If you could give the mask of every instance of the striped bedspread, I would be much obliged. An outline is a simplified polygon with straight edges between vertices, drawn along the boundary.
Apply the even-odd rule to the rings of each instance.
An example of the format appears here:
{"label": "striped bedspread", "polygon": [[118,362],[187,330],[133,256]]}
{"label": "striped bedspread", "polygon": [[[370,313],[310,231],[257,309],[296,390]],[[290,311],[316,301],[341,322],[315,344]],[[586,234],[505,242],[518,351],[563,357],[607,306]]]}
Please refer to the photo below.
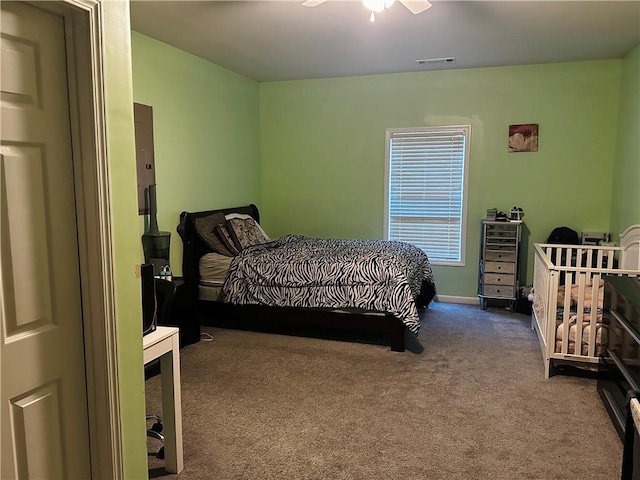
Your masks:
{"label": "striped bedspread", "polygon": [[223,289],[224,301],[236,304],[255,304],[273,306],[324,308],[356,308],[393,314],[403,322],[411,332],[417,335],[420,325],[418,314],[414,299],[418,296],[423,281],[434,284],[431,268],[426,253],[409,243],[375,240],[351,240],[312,238],[298,235],[287,235],[275,241],[246,248],[232,261]]}

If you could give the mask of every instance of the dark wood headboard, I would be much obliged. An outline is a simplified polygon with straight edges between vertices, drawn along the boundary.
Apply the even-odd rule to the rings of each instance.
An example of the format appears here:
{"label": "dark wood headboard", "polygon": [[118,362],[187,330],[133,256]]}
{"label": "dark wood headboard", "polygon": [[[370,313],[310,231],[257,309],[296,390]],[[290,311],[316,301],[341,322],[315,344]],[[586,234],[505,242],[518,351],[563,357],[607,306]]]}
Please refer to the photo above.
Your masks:
{"label": "dark wood headboard", "polygon": [[180,223],[177,229],[183,243],[183,259],[182,270],[185,283],[189,289],[196,291],[199,283],[199,260],[205,254],[211,251],[202,241],[195,230],[194,219],[220,212],[226,215],[232,213],[236,213],[249,215],[255,219],[259,224],[260,221],[258,207],[253,204],[244,206],[197,212],[189,212],[183,211],[180,215]]}

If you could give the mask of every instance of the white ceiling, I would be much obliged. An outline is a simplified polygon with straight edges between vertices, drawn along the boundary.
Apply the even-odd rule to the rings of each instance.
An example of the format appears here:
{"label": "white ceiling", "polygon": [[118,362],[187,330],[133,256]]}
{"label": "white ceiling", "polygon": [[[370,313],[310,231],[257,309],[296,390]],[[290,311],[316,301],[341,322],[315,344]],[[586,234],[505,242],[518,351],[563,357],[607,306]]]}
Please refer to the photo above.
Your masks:
{"label": "white ceiling", "polygon": [[[375,23],[369,22],[369,13],[359,0],[330,0],[314,8],[301,6],[302,0],[258,1],[164,1],[132,0],[131,5],[131,23],[134,30],[191,53],[256,81],[270,81],[420,71],[448,68],[464,68],[621,58],[640,42],[640,1],[550,1],[473,1],[431,0],[433,7],[415,16],[398,2],[379,14]],[[457,59],[453,64],[418,65],[414,60],[452,56]]]}

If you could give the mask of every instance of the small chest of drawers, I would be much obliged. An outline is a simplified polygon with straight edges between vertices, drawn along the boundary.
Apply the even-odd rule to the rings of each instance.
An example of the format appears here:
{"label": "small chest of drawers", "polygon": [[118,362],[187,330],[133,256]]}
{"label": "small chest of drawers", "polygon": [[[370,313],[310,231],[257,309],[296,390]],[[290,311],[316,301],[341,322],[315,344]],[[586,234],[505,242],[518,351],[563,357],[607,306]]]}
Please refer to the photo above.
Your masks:
{"label": "small chest of drawers", "polygon": [[509,222],[481,220],[481,238],[479,268],[478,293],[482,308],[486,310],[489,299],[509,300],[512,309],[514,309],[518,291],[518,268],[519,246],[522,222]]}

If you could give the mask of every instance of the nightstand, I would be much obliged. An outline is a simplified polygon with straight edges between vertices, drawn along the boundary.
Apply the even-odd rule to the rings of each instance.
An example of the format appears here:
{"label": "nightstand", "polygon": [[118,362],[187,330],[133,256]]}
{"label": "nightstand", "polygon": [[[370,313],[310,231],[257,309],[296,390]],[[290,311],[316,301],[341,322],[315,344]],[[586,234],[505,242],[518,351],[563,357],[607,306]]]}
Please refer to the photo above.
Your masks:
{"label": "nightstand", "polygon": [[169,319],[161,324],[165,326],[179,327],[179,331],[180,348],[200,341],[200,327],[196,310],[197,298],[197,292],[190,291],[187,287],[182,277],[173,277],[172,281],[176,286],[176,291],[172,306],[169,315]]}

